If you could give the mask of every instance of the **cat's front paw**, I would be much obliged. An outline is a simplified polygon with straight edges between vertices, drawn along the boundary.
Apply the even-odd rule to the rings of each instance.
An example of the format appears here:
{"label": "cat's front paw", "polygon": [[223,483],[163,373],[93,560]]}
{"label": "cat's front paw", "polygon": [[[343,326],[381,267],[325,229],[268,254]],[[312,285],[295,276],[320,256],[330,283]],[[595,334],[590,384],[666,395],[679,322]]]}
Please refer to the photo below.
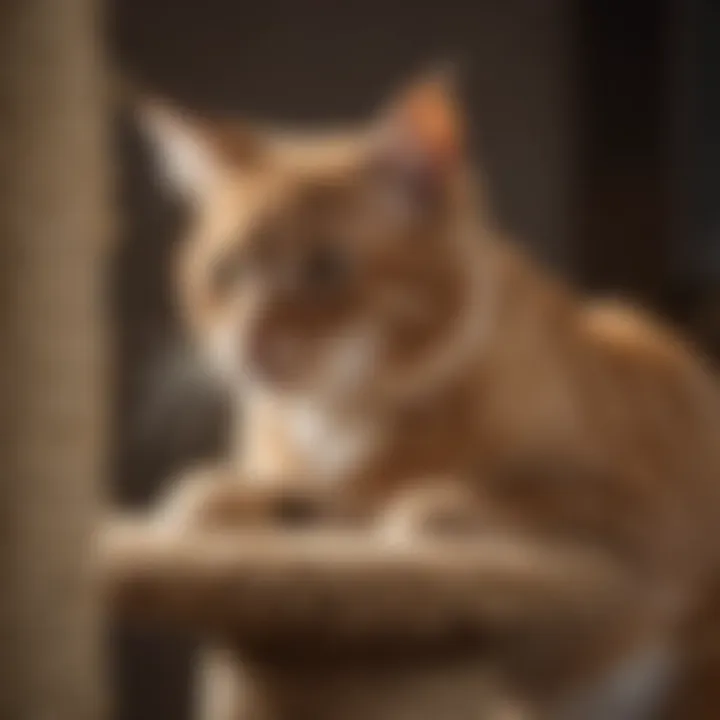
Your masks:
{"label": "cat's front paw", "polygon": [[234,529],[266,527],[289,528],[304,527],[318,523],[324,516],[325,510],[321,497],[290,484],[277,483],[267,484],[253,483],[227,468],[211,467],[189,472],[174,483],[166,497],[160,502],[155,516],[159,527],[172,531]]}
{"label": "cat's front paw", "polygon": [[420,536],[447,537],[451,538],[480,533],[486,526],[486,519],[476,496],[464,484],[439,480],[421,483],[406,489],[389,501],[383,509],[378,519],[379,532],[392,541],[412,540]]}
{"label": "cat's front paw", "polygon": [[[191,469],[173,480],[168,489],[160,499],[153,511],[152,518],[158,529],[172,532],[210,528],[218,526],[227,513],[229,496],[240,490],[234,487],[237,483],[237,479],[233,479],[227,469],[214,466]],[[238,504],[233,500],[232,505]]]}

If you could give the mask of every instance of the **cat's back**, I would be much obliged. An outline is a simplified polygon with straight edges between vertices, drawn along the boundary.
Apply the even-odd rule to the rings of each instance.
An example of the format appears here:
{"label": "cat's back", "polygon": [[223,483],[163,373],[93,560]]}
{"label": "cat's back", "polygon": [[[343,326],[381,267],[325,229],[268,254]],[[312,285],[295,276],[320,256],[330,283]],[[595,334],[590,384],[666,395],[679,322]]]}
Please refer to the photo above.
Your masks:
{"label": "cat's back", "polygon": [[714,445],[720,445],[720,387],[716,369],[690,341],[653,313],[631,303],[616,298],[588,298],[540,267],[524,253],[504,244],[498,257],[501,279],[496,341],[483,361],[504,405],[508,406],[508,396],[516,395],[524,416],[533,409],[551,425],[553,420],[540,411],[557,406],[563,396],[569,412],[558,414],[574,425],[593,415],[626,416],[626,420],[636,426],[656,427],[663,418],[665,433],[683,435],[683,428],[692,427],[698,435],[714,434]]}
{"label": "cat's back", "polygon": [[653,403],[656,415],[663,412],[662,400],[673,401],[672,410],[679,423],[693,419],[698,423],[720,429],[720,389],[716,372],[702,352],[680,333],[649,312],[625,302],[611,299],[587,301],[577,311],[574,333],[586,361],[599,367],[595,379],[598,383],[617,387],[635,407]]}
{"label": "cat's back", "polygon": [[637,497],[643,497],[642,510],[665,526],[667,540],[674,534],[701,565],[706,554],[720,558],[714,537],[720,518],[720,394],[717,375],[709,362],[692,343],[651,313],[615,300],[595,300],[579,307],[575,333],[578,361],[574,373],[593,445],[598,453],[611,456],[625,483],[635,488]]}

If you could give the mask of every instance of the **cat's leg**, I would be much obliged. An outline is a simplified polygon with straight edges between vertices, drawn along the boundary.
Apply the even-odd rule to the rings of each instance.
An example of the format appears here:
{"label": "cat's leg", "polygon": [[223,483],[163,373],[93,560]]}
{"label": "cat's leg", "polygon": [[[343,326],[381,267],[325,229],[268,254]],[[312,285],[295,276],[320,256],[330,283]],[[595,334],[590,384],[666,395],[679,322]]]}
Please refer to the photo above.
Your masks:
{"label": "cat's leg", "polygon": [[416,539],[420,535],[430,535],[434,537],[457,536],[480,533],[488,527],[488,509],[479,496],[476,489],[471,488],[470,484],[446,478],[429,478],[415,483],[397,493],[382,506],[376,517],[376,525],[380,533],[390,539],[400,541]]}
{"label": "cat's leg", "polygon": [[324,512],[321,497],[295,484],[287,483],[252,483],[234,468],[223,465],[211,465],[189,471],[173,482],[165,496],[161,498],[154,513],[154,519],[159,527],[172,531],[207,529],[211,530],[271,526],[295,526],[311,524],[318,520]]}

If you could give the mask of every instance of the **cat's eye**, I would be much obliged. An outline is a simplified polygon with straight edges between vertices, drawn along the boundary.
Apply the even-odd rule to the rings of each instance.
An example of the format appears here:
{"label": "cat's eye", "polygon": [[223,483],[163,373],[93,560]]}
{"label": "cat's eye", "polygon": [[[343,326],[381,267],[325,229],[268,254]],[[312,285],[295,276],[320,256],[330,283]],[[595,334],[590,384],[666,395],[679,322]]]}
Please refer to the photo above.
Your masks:
{"label": "cat's eye", "polygon": [[338,288],[347,281],[351,269],[348,255],[344,248],[327,244],[318,246],[309,253],[305,260],[303,270],[303,281],[309,287],[314,289],[325,290]]}

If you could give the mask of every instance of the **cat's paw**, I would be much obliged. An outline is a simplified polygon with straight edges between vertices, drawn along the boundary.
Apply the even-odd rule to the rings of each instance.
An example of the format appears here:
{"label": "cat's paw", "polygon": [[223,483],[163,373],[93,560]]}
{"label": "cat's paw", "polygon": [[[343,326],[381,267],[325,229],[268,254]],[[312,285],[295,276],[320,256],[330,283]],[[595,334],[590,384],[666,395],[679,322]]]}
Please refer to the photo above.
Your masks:
{"label": "cat's paw", "polygon": [[323,501],[316,495],[290,484],[274,483],[263,484],[253,483],[226,468],[211,467],[187,473],[172,485],[168,494],[159,504],[155,517],[157,526],[168,531],[236,529],[265,527],[290,528],[306,527],[318,523],[324,515]]}
{"label": "cat's paw", "polygon": [[439,480],[421,483],[405,490],[387,503],[379,517],[379,530],[383,536],[393,541],[401,542],[415,539],[420,536],[444,537],[453,538],[476,534],[484,530],[486,526],[485,518],[477,498],[469,489],[460,483]]}
{"label": "cat's paw", "polygon": [[159,500],[152,514],[152,520],[158,530],[172,533],[213,527],[218,525],[229,499],[229,493],[234,489],[230,483],[234,483],[227,470],[223,468],[210,466],[187,471],[171,482],[168,489]]}

